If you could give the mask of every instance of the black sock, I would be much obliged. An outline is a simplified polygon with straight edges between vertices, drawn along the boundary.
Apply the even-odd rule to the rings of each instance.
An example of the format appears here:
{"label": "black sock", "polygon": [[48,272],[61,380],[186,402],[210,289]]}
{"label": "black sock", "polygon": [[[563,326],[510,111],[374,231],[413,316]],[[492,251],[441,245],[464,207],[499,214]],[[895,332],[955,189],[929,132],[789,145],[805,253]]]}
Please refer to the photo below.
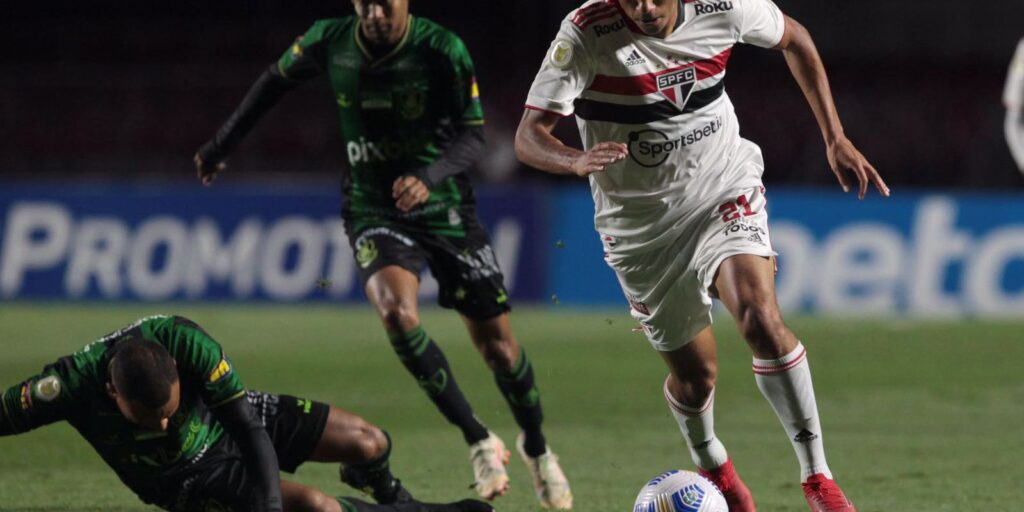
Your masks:
{"label": "black sock", "polygon": [[460,428],[467,443],[473,444],[488,437],[487,429],[474,415],[472,409],[455,381],[448,362],[440,349],[420,326],[404,333],[390,335],[391,344],[403,363],[448,421]]}
{"label": "black sock", "polygon": [[384,434],[388,442],[387,450],[375,459],[361,464],[343,464],[341,470],[341,480],[354,488],[359,489],[373,496],[378,503],[387,504],[399,501],[408,501],[412,499],[408,492],[404,490],[400,481],[391,474],[389,461],[392,445],[390,436],[385,430]]}
{"label": "black sock", "polygon": [[509,404],[517,423],[523,431],[525,438],[524,449],[529,456],[536,457],[546,452],[546,442],[541,430],[543,415],[539,392],[535,384],[534,372],[524,350],[520,346],[520,356],[509,372],[495,372],[495,379],[501,392]]}

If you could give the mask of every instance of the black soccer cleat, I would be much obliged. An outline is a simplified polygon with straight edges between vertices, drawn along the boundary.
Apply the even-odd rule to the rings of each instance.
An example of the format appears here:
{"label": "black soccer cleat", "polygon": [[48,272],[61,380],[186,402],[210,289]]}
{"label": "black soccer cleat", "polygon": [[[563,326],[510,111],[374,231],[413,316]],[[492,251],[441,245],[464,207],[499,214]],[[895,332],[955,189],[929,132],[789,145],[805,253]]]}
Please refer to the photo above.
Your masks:
{"label": "black soccer cleat", "polygon": [[492,505],[481,501],[470,499],[466,499],[458,502],[443,504],[430,504],[424,503],[423,512],[494,512],[495,510]]}
{"label": "black soccer cleat", "polygon": [[411,502],[414,498],[408,490],[402,486],[401,481],[388,473],[368,472],[360,468],[342,465],[340,469],[340,478],[342,482],[373,497],[376,502],[383,505]]}

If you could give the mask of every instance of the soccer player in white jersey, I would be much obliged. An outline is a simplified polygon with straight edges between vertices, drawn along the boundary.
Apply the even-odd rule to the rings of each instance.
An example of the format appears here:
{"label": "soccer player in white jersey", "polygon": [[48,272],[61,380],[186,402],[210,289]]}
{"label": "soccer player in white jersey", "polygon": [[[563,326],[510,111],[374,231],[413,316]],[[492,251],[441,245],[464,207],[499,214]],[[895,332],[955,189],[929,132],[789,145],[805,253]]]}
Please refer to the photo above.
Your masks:
{"label": "soccer player in white jersey", "polygon": [[1007,110],[1004,127],[1008,146],[1015,161],[1021,172],[1024,172],[1024,38],[1018,45],[1009,70],[1003,98],[1004,104]]}
{"label": "soccer player in white jersey", "polygon": [[[754,501],[713,429],[713,409],[717,362],[715,341],[711,329],[711,297],[719,298],[736,320],[754,354],[753,369],[757,385],[777,413],[800,461],[804,495],[814,512],[856,511],[835,482],[825,459],[821,430],[805,348],[782,321],[774,294],[774,265],[762,184],[763,160],[758,146],[741,138],[733,107],[723,89],[725,69],[733,44],[742,43],[781,50],[815,115],[826,144],[828,163],[846,192],[857,186],[862,199],[871,183],[886,197],[889,189],[873,167],[844,135],[819,55],[806,29],[783,13],[769,0],[590,0],[566,17],[529,92],[524,115],[516,135],[516,153],[525,164],[556,174],[588,176],[595,204],[595,224],[604,244],[605,260],[615,271],[631,305],[631,313],[670,368],[664,393],[700,472],[720,486],[733,512],[755,511]],[[565,146],[551,134],[560,118],[575,113],[585,151]]]}

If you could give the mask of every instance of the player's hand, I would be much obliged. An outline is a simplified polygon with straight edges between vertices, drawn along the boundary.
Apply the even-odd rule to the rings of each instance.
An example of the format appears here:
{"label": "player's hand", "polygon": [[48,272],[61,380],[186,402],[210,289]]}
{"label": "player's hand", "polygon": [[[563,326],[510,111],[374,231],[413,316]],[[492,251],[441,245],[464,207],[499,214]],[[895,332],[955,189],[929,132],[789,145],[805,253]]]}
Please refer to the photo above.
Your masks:
{"label": "player's hand", "polygon": [[854,146],[850,140],[843,137],[827,147],[827,156],[829,164],[845,192],[850,192],[852,183],[849,174],[853,174],[859,182],[858,198],[863,199],[867,192],[869,183],[873,184],[882,196],[886,197],[890,196],[890,190],[878,172]]}
{"label": "player's hand", "polygon": [[203,160],[203,159],[197,152],[193,158],[197,172],[197,176],[204,186],[209,186],[213,181],[217,174],[225,170],[227,166],[225,162],[217,162],[216,164],[212,164]]}
{"label": "player's hand", "polygon": [[393,190],[392,195],[396,202],[396,207],[403,212],[408,212],[417,206],[427,201],[429,197],[430,192],[425,183],[415,176],[403,176],[396,179],[393,184]]}
{"label": "player's hand", "polygon": [[577,157],[570,166],[573,173],[578,176],[585,177],[596,172],[604,171],[609,165],[625,159],[628,154],[628,148],[625,144],[614,142],[602,142],[595,145]]}

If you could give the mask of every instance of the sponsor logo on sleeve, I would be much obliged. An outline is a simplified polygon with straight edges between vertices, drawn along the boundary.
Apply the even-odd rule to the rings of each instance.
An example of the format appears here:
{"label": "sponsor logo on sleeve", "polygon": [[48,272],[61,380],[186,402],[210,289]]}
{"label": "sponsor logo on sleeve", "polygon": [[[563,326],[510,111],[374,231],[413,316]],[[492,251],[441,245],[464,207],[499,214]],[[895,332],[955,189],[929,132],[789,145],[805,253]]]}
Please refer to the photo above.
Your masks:
{"label": "sponsor logo on sleeve", "polygon": [[231,373],[232,369],[230,362],[224,357],[222,357],[221,361],[210,375],[209,380],[210,383],[216,383],[227,375]]}

